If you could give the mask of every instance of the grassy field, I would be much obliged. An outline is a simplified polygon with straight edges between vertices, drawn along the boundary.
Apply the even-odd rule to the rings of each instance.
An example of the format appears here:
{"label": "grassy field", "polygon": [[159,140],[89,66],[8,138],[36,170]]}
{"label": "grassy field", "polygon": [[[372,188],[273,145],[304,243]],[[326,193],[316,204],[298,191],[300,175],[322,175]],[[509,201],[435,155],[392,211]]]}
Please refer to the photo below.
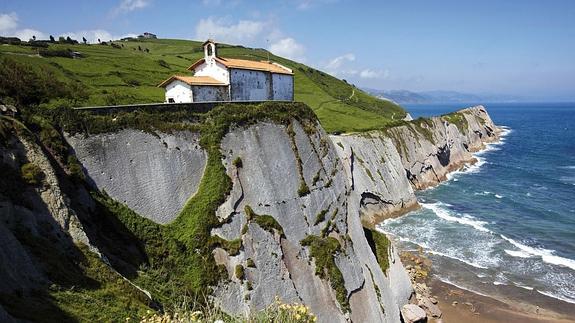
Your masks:
{"label": "grassy field", "polygon": [[[84,57],[79,59],[60,57],[40,57],[39,50],[32,47],[13,45],[0,45],[0,57],[8,57],[36,68],[42,66],[55,72],[58,77],[67,82],[74,81],[81,82],[88,90],[90,97],[83,105],[105,105],[111,102],[124,104],[162,102],[164,98],[164,89],[156,87],[159,83],[173,74],[188,75],[187,67],[203,56],[200,42],[181,40],[160,39],[140,41],[115,41],[121,48],[96,44],[90,45],[50,44],[48,50],[69,50],[81,52]],[[381,128],[393,121],[402,119],[406,112],[398,105],[372,97],[350,84],[302,64],[269,54],[270,59],[292,68],[295,74],[295,99],[305,103],[313,109],[325,129],[329,132],[341,131],[346,132],[362,131]],[[218,56],[254,60],[266,60],[269,56],[267,50],[221,45],[218,48]]]}

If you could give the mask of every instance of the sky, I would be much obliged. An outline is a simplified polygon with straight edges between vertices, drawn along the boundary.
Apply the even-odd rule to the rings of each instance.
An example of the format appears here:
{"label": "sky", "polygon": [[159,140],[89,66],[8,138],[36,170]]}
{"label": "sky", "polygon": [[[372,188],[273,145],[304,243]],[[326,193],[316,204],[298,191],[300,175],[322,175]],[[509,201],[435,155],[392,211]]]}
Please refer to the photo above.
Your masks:
{"label": "sky", "polygon": [[56,0],[52,1],[0,0],[0,35],[29,39],[33,34],[39,39],[63,35],[78,39],[85,37],[90,41],[115,39],[150,31],[162,38],[202,40],[212,38],[220,42],[269,49],[275,54],[302,62],[360,86],[383,90],[402,89],[416,91],[447,90],[478,94],[500,94],[516,96],[529,100],[575,100],[575,0],[404,0],[355,1],[349,0],[269,0],[265,1],[243,0],[115,0],[81,1]]}

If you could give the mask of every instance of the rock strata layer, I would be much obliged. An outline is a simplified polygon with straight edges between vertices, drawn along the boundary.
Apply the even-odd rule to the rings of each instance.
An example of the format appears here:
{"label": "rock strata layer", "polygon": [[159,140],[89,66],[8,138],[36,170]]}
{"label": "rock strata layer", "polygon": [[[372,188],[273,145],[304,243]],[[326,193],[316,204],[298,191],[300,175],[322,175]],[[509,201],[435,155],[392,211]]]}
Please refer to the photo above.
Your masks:
{"label": "rock strata layer", "polygon": [[473,153],[483,149],[486,143],[498,141],[500,129],[493,123],[484,106],[475,106],[445,116],[414,120],[404,125],[389,128],[385,130],[366,133],[330,136],[349,176],[348,181],[361,195],[361,212],[364,222],[372,224],[379,222],[386,218],[400,215],[418,207],[414,191],[434,186],[447,179],[449,173],[460,169],[477,161]]}

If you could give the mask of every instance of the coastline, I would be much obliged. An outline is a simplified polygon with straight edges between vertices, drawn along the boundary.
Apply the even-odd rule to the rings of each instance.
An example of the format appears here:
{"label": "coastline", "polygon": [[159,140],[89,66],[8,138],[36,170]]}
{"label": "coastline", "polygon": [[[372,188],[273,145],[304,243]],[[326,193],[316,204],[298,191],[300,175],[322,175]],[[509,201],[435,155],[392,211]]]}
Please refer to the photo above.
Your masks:
{"label": "coastline", "polygon": [[[528,290],[518,286],[502,285],[494,285],[486,295],[440,280],[429,260],[422,256],[420,251],[419,255],[412,252],[401,252],[402,261],[409,274],[416,293],[410,302],[418,305],[418,300],[422,298],[432,299],[441,312],[440,317],[430,315],[430,311],[426,311],[430,322],[575,322],[575,304],[569,303],[553,297],[547,296],[535,290]],[[453,175],[457,173],[475,172],[485,162],[481,155],[494,147],[504,143],[504,139],[512,130],[504,126],[497,126],[496,131],[496,139],[486,142],[472,150],[473,160],[463,161],[454,165],[449,165],[447,174],[437,183],[423,187],[418,187],[417,190],[427,190],[453,179]],[[418,207],[399,212],[385,218],[400,217],[412,211]],[[373,224],[381,223],[384,219]]]}
{"label": "coastline", "polygon": [[[575,305],[541,294],[535,291],[529,291],[513,286],[495,286],[496,292],[486,295],[440,280],[437,276],[430,260],[419,253],[404,251],[399,256],[406,267],[416,291],[423,294],[427,293],[429,298],[434,300],[441,311],[441,317],[429,317],[428,322],[465,322],[469,323],[490,322],[508,322],[512,323],[529,322],[557,322],[562,323],[575,322]],[[417,303],[418,294],[411,303]]]}

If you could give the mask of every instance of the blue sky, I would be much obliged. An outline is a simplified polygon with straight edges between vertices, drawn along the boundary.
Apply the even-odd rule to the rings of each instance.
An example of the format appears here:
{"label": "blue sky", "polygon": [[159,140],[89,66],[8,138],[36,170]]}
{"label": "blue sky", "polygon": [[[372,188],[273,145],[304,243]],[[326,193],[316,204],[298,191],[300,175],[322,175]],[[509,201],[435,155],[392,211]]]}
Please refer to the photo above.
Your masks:
{"label": "blue sky", "polygon": [[164,1],[156,0],[45,1],[1,0],[0,5],[0,36],[16,35],[25,38],[33,34],[39,37],[69,35],[79,38],[115,38],[147,31],[155,33],[160,37],[203,40],[210,36],[218,41],[254,47],[265,47],[277,54],[298,60],[361,86],[380,89],[435,90],[450,90],[473,93],[508,94],[535,100],[575,100],[575,0],[485,0],[481,1],[463,0],[352,1],[348,0],[272,0],[265,1],[231,0]]}

